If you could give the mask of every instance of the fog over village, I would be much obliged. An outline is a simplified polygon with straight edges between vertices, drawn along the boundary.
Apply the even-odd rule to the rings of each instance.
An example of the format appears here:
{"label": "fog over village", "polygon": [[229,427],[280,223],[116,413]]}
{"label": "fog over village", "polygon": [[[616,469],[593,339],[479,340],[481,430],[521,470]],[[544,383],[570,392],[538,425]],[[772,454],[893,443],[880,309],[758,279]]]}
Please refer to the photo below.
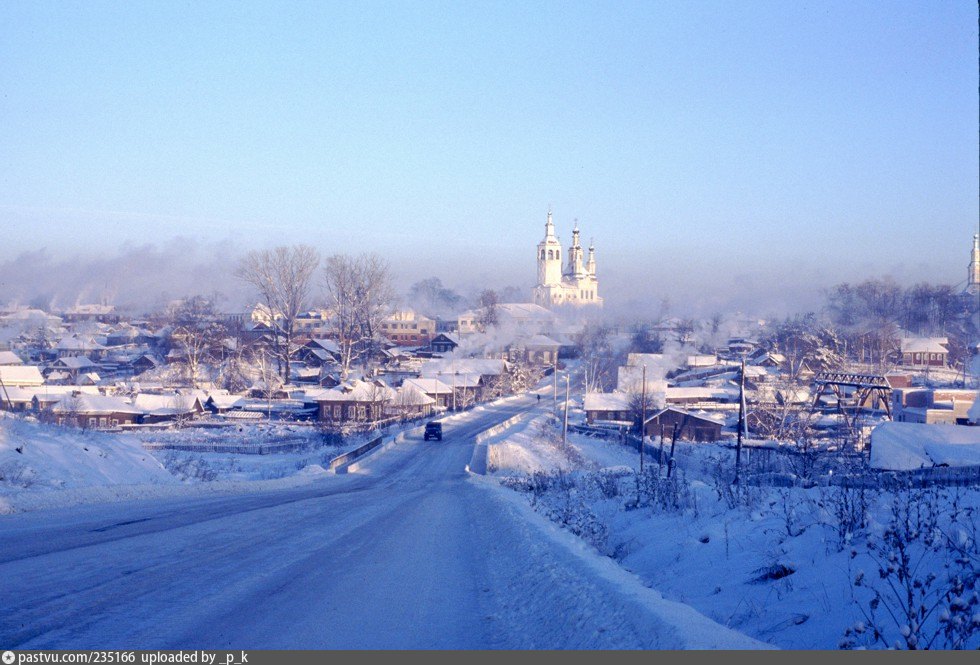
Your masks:
{"label": "fog over village", "polygon": [[0,649],[19,655],[35,650],[496,649],[978,649],[980,645],[980,180],[977,6],[970,4],[730,4],[703,2],[493,4],[389,3],[11,4],[0,7],[0,221],[0,576]]}

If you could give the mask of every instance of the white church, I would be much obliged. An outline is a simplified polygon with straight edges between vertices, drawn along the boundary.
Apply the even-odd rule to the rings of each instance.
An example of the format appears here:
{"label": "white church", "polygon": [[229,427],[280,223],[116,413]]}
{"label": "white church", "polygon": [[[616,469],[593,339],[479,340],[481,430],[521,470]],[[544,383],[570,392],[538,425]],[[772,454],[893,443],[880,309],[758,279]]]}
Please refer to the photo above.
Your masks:
{"label": "white church", "polygon": [[553,307],[561,305],[592,306],[602,306],[603,300],[598,293],[598,283],[596,274],[595,247],[590,243],[588,258],[585,260],[579,237],[579,230],[576,223],[564,270],[562,264],[562,247],[559,239],[555,234],[551,210],[548,211],[544,238],[537,246],[537,284],[532,291],[533,303],[543,307]]}

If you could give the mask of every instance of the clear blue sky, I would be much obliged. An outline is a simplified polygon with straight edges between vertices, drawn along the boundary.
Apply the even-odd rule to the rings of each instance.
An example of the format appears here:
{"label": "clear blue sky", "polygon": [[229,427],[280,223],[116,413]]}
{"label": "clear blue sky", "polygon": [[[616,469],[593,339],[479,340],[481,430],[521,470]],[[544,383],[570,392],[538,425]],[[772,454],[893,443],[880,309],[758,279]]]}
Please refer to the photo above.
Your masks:
{"label": "clear blue sky", "polygon": [[687,2],[394,2],[388,3],[0,2],[0,262],[39,247],[60,255],[116,252],[124,243],[165,243],[176,235],[231,241],[236,248],[305,241],[327,252],[373,249],[388,255],[408,280],[434,273],[449,282],[463,265],[466,277],[532,286],[534,252],[549,204],[566,242],[574,217],[599,249],[600,272],[611,289],[641,282],[671,293],[722,281],[730,289],[887,273],[904,280],[963,281],[978,217],[978,43],[976,2]]}

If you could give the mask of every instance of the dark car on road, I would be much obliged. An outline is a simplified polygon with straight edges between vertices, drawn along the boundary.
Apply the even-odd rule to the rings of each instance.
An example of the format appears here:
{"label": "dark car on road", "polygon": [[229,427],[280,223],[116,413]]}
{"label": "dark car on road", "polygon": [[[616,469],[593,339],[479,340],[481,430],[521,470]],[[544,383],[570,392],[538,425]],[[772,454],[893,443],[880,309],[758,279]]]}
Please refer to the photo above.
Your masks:
{"label": "dark car on road", "polygon": [[442,423],[438,422],[429,422],[425,425],[424,440],[427,441],[433,438],[441,442],[443,437],[442,428]]}

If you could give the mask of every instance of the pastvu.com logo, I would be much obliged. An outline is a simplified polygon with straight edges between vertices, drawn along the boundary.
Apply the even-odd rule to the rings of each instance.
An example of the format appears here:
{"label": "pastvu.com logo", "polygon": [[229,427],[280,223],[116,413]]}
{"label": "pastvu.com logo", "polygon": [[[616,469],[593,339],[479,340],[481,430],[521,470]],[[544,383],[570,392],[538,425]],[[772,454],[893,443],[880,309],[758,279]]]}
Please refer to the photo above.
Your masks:
{"label": "pastvu.com logo", "polygon": [[11,665],[15,660],[15,654],[11,651],[3,651],[2,658],[2,663],[5,665]]}

